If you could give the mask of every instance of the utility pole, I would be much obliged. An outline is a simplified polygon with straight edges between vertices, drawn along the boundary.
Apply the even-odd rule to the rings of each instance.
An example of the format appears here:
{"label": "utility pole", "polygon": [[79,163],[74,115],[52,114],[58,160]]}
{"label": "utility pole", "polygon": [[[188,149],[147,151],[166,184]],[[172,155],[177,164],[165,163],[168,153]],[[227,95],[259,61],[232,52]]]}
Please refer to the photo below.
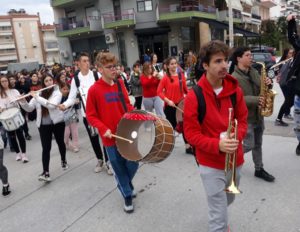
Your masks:
{"label": "utility pole", "polygon": [[229,25],[229,47],[232,47],[230,48],[234,47],[234,43],[233,30],[233,14],[232,7],[232,3],[231,1],[233,0],[228,0],[228,9]]}

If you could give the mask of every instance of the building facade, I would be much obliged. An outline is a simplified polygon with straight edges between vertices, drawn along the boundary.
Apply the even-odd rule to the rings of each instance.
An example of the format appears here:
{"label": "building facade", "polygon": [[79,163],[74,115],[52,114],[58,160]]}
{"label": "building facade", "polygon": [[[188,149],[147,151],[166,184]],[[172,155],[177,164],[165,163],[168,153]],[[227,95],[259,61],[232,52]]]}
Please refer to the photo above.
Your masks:
{"label": "building facade", "polygon": [[0,68],[5,69],[7,68],[8,63],[18,62],[22,63],[29,62],[37,62],[40,64],[45,64],[45,57],[43,41],[40,29],[40,20],[39,15],[29,15],[22,9],[18,11],[14,10],[10,10],[7,15],[0,16]]}
{"label": "building facade", "polygon": [[60,58],[60,53],[58,45],[58,40],[56,36],[56,32],[55,27],[54,25],[41,25],[41,30],[44,44],[45,54],[45,64],[49,66],[53,65],[55,63],[61,63]]}
{"label": "building facade", "polygon": [[[67,1],[59,0],[51,0],[54,13],[58,39],[63,63],[70,64],[79,52],[86,51],[92,54],[102,50],[108,50],[118,55],[121,62],[125,65],[130,66],[137,60],[142,60],[144,54],[156,53],[160,63],[165,58],[171,55],[176,56],[181,49],[186,53],[190,50],[198,51],[202,44],[213,39],[220,39],[224,41],[228,41],[228,11],[227,0],[217,0],[213,1],[209,0],[130,0],[126,1],[118,0],[94,0],[87,2],[83,0],[71,0]],[[261,2],[272,2],[274,1],[235,0],[231,0],[233,11],[233,20],[236,26],[234,32],[238,36],[257,36],[254,32],[258,32],[261,22],[260,12],[261,8],[269,9],[269,5]]]}

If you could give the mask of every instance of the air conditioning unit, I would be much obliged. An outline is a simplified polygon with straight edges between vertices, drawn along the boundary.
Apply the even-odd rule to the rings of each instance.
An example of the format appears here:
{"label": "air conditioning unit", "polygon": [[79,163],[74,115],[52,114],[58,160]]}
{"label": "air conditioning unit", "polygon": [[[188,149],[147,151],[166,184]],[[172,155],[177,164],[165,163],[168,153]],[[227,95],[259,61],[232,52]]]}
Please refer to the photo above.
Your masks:
{"label": "air conditioning unit", "polygon": [[105,33],[105,38],[106,44],[110,44],[114,43],[114,37],[112,33],[107,33],[106,35]]}
{"label": "air conditioning unit", "polygon": [[60,54],[63,58],[68,58],[68,52],[66,51],[61,51]]}

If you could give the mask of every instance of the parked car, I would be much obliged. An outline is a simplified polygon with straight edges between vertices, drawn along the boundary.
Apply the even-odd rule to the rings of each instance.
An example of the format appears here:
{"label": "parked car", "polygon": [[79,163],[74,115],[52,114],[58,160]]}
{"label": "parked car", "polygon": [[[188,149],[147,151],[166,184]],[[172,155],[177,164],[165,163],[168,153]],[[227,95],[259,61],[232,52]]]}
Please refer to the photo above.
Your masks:
{"label": "parked car", "polygon": [[276,63],[277,62],[272,59],[272,55],[269,53],[260,53],[256,52],[258,53],[252,53],[253,57],[253,61],[256,62],[261,62],[265,63],[266,69],[268,69]]}
{"label": "parked car", "polygon": [[276,62],[276,56],[275,51],[276,53],[276,48],[265,46],[261,46],[259,47],[252,47],[251,50],[252,53],[270,53],[272,57],[272,60]]}

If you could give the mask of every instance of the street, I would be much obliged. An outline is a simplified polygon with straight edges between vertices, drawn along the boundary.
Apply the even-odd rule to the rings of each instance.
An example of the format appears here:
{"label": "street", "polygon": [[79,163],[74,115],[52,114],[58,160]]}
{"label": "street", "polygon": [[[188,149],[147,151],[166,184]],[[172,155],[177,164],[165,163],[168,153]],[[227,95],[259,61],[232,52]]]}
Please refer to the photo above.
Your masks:
{"label": "street", "polygon": [[[126,214],[123,210],[123,201],[118,191],[113,177],[107,175],[105,171],[97,174],[93,172],[96,162],[87,134],[80,122],[80,150],[77,154],[67,151],[67,159],[70,166],[69,170],[63,171],[60,165],[60,158],[55,140],[52,141],[50,171],[52,182],[48,184],[38,181],[38,176],[42,171],[40,140],[35,122],[29,123],[32,140],[27,142],[27,153],[31,162],[25,164],[15,161],[15,154],[5,148],[4,162],[8,169],[12,193],[8,198],[0,197],[0,232],[97,232],[153,232],[207,232],[207,205],[199,173],[193,156],[184,153],[184,144],[181,136],[176,138],[175,148],[171,155],[164,162],[157,164],[141,164],[133,183],[138,194],[134,200],[135,210],[133,214]],[[263,146],[265,169],[276,177],[275,183],[269,183],[254,177],[254,167],[251,154],[246,152],[240,188],[243,193],[236,196],[236,200],[229,210],[230,227],[233,232],[300,232],[300,156],[295,156],[295,150],[298,143],[293,132],[293,123],[289,122],[289,128],[275,127],[274,122],[283,99],[282,93],[276,83],[275,88],[278,93],[276,97],[273,116],[266,118],[266,128]]]}

